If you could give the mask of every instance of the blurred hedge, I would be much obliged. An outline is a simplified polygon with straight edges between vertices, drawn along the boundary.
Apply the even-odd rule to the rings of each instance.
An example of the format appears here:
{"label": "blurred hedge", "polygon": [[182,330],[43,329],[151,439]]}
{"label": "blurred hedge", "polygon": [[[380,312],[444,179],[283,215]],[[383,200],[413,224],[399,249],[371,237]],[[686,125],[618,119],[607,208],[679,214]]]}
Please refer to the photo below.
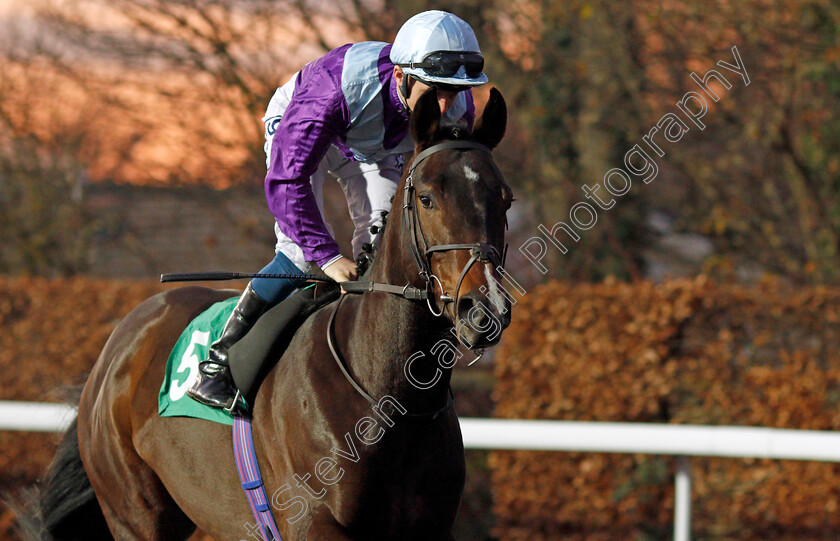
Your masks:
{"label": "blurred hedge", "polygon": [[[54,280],[39,278],[12,278],[0,276],[0,400],[63,401],[73,394],[68,387],[83,383],[107,338],[121,318],[144,299],[163,289],[161,285],[150,282],[106,281],[81,278]],[[9,491],[13,494],[39,477],[54,454],[59,438],[57,434],[10,432],[0,431],[0,492]],[[0,539],[13,539],[14,515],[0,505]]]}
{"label": "blurred hedge", "polygon": [[[514,318],[496,358],[496,417],[759,426],[827,430],[840,429],[840,371],[836,346],[840,341],[840,290],[823,288],[788,289],[769,279],[754,288],[716,284],[703,277],[660,284],[607,282],[599,285],[548,284],[531,290],[514,308]],[[495,452],[491,456],[498,537],[505,540],[574,539],[669,539],[673,525],[673,476],[676,458],[659,456],[573,453]],[[813,462],[693,458],[692,526],[695,539],[836,539],[840,533],[840,465]]]}

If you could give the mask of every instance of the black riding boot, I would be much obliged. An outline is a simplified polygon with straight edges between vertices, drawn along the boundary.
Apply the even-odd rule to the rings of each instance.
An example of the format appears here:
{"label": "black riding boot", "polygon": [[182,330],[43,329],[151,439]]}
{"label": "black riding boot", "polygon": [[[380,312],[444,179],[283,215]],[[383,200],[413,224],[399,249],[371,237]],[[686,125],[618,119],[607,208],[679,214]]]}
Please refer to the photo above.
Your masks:
{"label": "black riding boot", "polygon": [[228,349],[243,337],[252,327],[265,310],[269,304],[258,295],[249,284],[238,301],[231,315],[227,321],[219,339],[211,345],[208,354],[209,359],[202,361],[199,365],[199,375],[197,381],[187,392],[189,396],[199,402],[212,407],[224,408],[232,412],[239,395],[231,374],[228,359]]}

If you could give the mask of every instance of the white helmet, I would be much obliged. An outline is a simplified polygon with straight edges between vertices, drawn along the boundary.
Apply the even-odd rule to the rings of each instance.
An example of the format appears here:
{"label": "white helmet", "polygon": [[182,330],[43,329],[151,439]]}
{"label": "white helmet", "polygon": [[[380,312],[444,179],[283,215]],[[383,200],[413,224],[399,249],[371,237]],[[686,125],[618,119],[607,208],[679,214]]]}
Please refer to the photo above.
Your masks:
{"label": "white helmet", "polygon": [[434,10],[420,13],[412,17],[403,24],[394,41],[390,54],[390,59],[394,65],[402,67],[404,72],[426,83],[460,86],[478,86],[486,83],[488,79],[482,70],[484,62],[475,34],[470,25],[458,17],[448,12]]}

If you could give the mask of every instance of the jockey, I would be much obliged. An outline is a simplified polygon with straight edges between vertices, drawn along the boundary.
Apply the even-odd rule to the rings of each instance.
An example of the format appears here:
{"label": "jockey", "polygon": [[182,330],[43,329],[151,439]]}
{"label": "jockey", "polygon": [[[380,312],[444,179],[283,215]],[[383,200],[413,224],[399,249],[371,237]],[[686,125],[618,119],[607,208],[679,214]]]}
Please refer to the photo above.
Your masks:
{"label": "jockey", "polygon": [[[402,154],[413,150],[414,143],[408,132],[408,118],[419,97],[431,87],[436,87],[443,125],[461,125],[471,131],[475,113],[470,87],[485,84],[484,63],[474,32],[465,21],[445,11],[427,11],[411,17],[400,29],[393,43],[367,42],[345,45],[306,65],[285,84],[277,89],[264,115],[267,164],[265,188],[269,208],[275,218],[276,255],[261,273],[307,273],[314,263],[338,283],[357,278],[354,260],[343,256],[323,216],[322,187],[327,174],[336,177],[345,194],[355,229],[352,241],[353,254],[361,254],[364,243],[377,244],[384,211],[388,211],[402,173]],[[262,313],[289,295],[302,281],[255,278],[248,284],[217,341],[211,345],[207,360],[200,363],[198,380],[187,392],[193,399],[211,406],[233,410],[239,395],[229,369],[227,350],[247,333]]]}

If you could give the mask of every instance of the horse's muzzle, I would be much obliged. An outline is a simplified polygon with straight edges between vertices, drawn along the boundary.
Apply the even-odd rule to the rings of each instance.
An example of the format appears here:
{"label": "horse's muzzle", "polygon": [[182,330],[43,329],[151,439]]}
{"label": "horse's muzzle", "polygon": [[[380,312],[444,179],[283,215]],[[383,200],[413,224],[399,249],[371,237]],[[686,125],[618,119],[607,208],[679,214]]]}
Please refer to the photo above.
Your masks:
{"label": "horse's muzzle", "polygon": [[482,348],[495,345],[501,337],[503,330],[510,324],[511,304],[507,298],[499,306],[495,303],[491,303],[486,295],[476,292],[472,292],[460,297],[458,304],[458,321],[456,328],[459,337],[464,345],[471,348]]}

